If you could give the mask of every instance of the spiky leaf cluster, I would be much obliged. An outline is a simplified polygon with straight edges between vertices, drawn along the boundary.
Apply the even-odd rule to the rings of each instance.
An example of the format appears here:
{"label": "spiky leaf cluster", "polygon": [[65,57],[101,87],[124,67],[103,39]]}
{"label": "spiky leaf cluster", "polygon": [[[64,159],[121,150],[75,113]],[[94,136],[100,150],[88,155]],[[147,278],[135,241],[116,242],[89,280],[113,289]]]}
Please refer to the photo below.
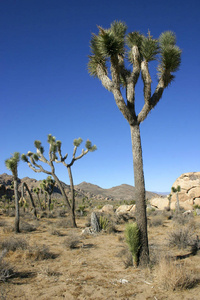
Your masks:
{"label": "spiky leaf cluster", "polygon": [[[176,37],[174,33],[170,31],[169,31],[162,33],[160,37],[159,36],[160,55],[161,53],[160,63],[158,67],[159,77],[163,76],[163,74],[167,72],[171,74],[171,73],[175,72],[179,69],[181,62],[181,53],[182,53],[181,49],[177,46],[176,45]],[[171,75],[171,79],[175,78],[173,77],[175,76]],[[167,82],[168,85],[171,81],[169,79],[169,83]]]}
{"label": "spiky leaf cluster", "polygon": [[91,146],[93,145],[92,144],[90,140],[87,140],[85,146],[90,152],[92,152],[96,150],[97,150],[97,149],[96,145]]}
{"label": "spiky leaf cluster", "polygon": [[74,139],[73,144],[75,145],[73,146],[79,147],[83,140],[79,137],[78,139]]}
{"label": "spiky leaf cluster", "polygon": [[143,37],[141,47],[141,53],[143,58],[148,62],[155,60],[157,55],[159,51],[158,41],[156,39],[152,39],[152,37],[150,36],[146,37]]}
{"label": "spiky leaf cluster", "polygon": [[18,164],[20,160],[20,153],[18,152],[14,152],[14,153],[10,158],[5,160],[5,163],[6,167],[14,173],[16,173]]}
{"label": "spiky leaf cluster", "polygon": [[89,56],[89,61],[88,65],[89,73],[93,76],[97,76],[97,68],[100,66],[107,74],[107,67],[106,63],[108,59],[109,58],[124,53],[124,41],[125,33],[127,28],[125,24],[122,22],[118,22],[116,21],[111,24],[111,27],[108,29],[103,29],[103,28],[99,26],[99,34],[97,35],[93,34],[92,37],[90,44],[91,51],[92,55]]}

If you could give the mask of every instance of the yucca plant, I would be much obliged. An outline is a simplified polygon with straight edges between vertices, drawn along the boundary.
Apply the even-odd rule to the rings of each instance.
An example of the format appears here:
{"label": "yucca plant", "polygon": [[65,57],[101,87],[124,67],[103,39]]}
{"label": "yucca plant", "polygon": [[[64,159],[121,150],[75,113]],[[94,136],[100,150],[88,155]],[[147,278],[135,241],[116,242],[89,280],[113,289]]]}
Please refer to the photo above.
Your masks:
{"label": "yucca plant", "polygon": [[[170,31],[162,33],[159,38],[153,38],[149,32],[145,35],[137,31],[127,33],[127,27],[125,23],[120,21],[114,21],[109,28],[105,29],[98,25],[98,34],[93,34],[90,43],[91,52],[89,56],[88,68],[90,75],[99,79],[104,87],[113,94],[116,104],[123,115],[130,125],[132,148],[134,167],[134,174],[136,194],[136,219],[141,235],[141,245],[139,263],[147,265],[149,261],[149,256],[145,194],[145,188],[141,140],[140,133],[140,125],[147,117],[150,112],[157,104],[160,100],[164,91],[169,85],[175,77],[174,74],[179,68],[181,61],[181,50],[176,44],[176,37],[174,33]],[[144,104],[140,112],[137,115],[135,107],[135,88],[141,73],[142,78],[144,89],[143,87]],[[157,86],[152,93],[152,81],[149,69],[149,66],[152,61],[157,61],[158,81]]]}
{"label": "yucca plant", "polygon": [[133,257],[133,259],[136,267],[138,265],[139,251],[141,246],[140,241],[140,236],[139,229],[136,223],[130,223],[126,225],[125,232],[125,239],[128,245],[130,251]]}
{"label": "yucca plant", "polygon": [[20,159],[20,154],[19,152],[15,152],[9,159],[5,160],[5,164],[9,171],[10,170],[12,172],[14,184],[15,205],[15,232],[18,233],[20,232],[19,227],[20,218],[19,207],[18,187],[18,166]]}

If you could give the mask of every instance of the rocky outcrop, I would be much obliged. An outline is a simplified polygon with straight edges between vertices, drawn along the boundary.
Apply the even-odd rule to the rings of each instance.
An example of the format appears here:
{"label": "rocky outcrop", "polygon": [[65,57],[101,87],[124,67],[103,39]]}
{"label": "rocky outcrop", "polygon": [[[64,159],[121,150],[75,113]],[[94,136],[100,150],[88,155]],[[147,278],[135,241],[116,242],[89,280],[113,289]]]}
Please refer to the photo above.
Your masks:
{"label": "rocky outcrop", "polygon": [[[181,186],[181,190],[178,194],[180,205],[182,207],[186,210],[192,210],[194,205],[200,205],[200,172],[188,172],[190,173],[186,173],[182,174],[179,178],[177,178],[173,185],[173,187],[177,188],[177,186]],[[176,194],[172,192],[171,204],[171,208],[174,209],[175,208],[176,198]]]}
{"label": "rocky outcrop", "polygon": [[152,207],[157,209],[162,210],[167,209],[165,208],[169,207],[169,201],[167,197],[157,197],[152,199],[151,198],[150,203]]}

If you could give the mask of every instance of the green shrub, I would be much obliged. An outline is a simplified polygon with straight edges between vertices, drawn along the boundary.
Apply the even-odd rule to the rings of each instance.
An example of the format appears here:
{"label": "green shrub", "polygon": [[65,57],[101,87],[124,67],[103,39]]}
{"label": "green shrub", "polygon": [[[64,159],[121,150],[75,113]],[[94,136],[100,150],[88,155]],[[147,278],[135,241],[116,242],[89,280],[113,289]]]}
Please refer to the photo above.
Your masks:
{"label": "green shrub", "polygon": [[107,229],[109,224],[109,220],[105,217],[101,215],[100,214],[99,220],[99,224],[101,229],[106,230]]}
{"label": "green shrub", "polygon": [[129,223],[131,224],[127,224],[125,230],[125,239],[127,243],[132,254],[135,265],[137,266],[138,262],[138,255],[140,247],[140,238],[139,229],[136,223]]}

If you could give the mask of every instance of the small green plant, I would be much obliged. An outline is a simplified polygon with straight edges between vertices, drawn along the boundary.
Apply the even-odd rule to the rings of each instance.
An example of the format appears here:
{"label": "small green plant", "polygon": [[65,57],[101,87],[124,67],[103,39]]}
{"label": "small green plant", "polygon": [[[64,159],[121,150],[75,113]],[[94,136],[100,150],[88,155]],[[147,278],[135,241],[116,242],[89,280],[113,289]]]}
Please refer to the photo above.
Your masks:
{"label": "small green plant", "polygon": [[109,224],[109,220],[105,217],[100,215],[99,220],[99,224],[101,229],[106,230],[107,229]]}
{"label": "small green plant", "polygon": [[127,224],[125,230],[125,239],[128,245],[129,249],[132,254],[134,262],[137,267],[138,263],[138,257],[140,246],[140,236],[139,229],[136,223],[130,223],[132,224]]}

